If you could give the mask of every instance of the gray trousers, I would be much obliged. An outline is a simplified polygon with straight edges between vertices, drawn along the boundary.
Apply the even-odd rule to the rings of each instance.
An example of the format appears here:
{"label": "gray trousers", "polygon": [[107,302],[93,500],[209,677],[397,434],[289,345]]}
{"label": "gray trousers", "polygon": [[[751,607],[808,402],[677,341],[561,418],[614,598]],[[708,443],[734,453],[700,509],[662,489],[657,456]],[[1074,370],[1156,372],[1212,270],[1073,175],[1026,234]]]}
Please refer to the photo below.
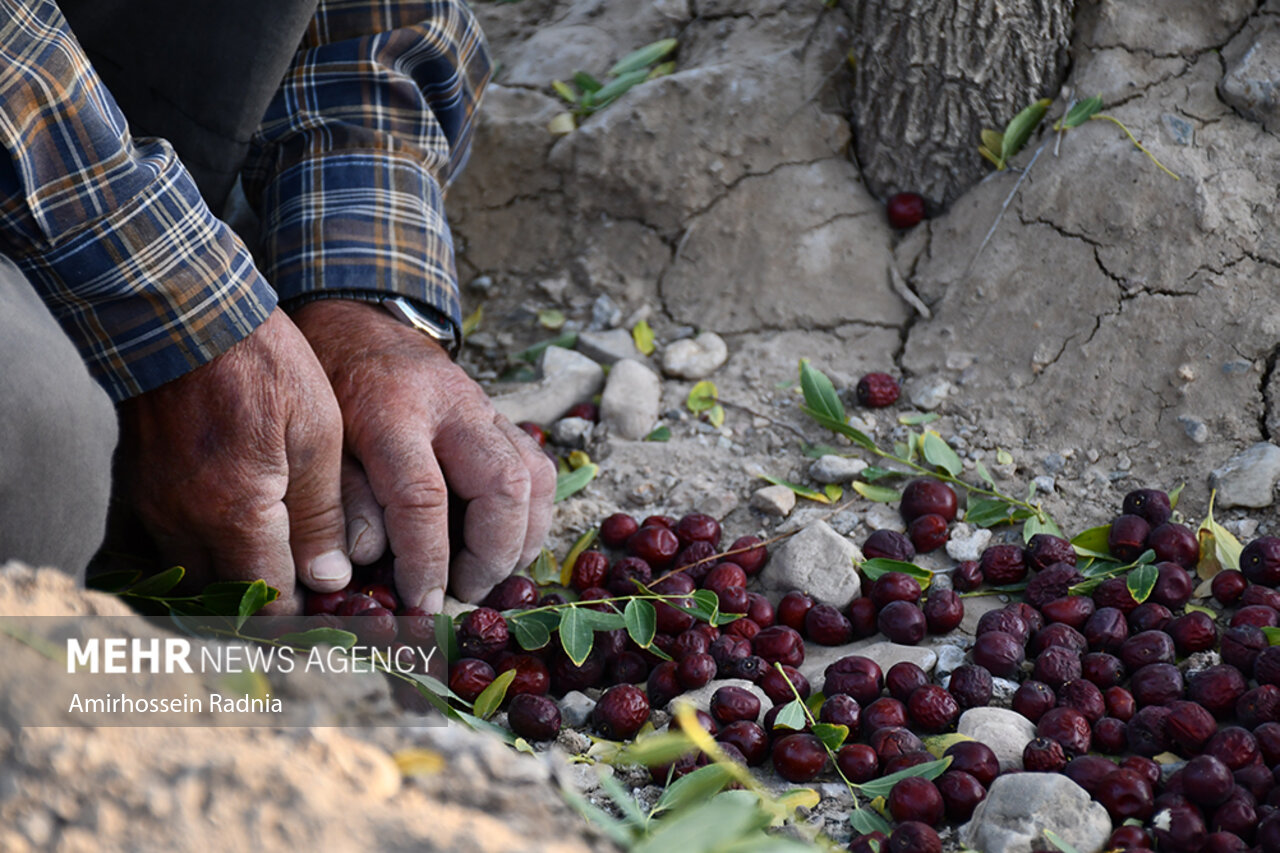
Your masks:
{"label": "gray trousers", "polygon": [[0,256],[0,563],[15,558],[37,566],[55,566],[82,577],[87,563],[103,540],[109,499],[111,462],[117,436],[116,414],[106,392],[92,379],[78,353],[22,273],[8,259]]}
{"label": "gray trousers", "polygon": [[[129,120],[133,134],[168,138],[191,172],[212,209],[219,213],[243,163],[249,140],[285,72],[318,0],[60,0],[70,26]],[[116,417],[108,397],[90,377],[77,352],[20,271],[0,255],[0,563],[13,557],[36,565],[54,565],[80,577],[103,539],[110,492],[111,459],[117,436]]]}

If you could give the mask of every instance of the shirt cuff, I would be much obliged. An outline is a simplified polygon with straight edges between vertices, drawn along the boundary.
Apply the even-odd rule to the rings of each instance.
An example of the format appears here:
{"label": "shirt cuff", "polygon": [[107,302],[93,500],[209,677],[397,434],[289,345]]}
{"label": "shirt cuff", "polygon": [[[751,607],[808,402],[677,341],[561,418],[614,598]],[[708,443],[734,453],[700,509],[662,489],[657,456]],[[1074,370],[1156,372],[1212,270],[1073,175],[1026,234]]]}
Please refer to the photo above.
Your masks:
{"label": "shirt cuff", "polygon": [[77,346],[91,372],[116,403],[159,386],[212,360],[248,335],[267,318],[276,305],[276,295],[256,269],[251,254],[232,230],[211,213],[191,178],[166,142],[138,139],[137,144],[153,171],[154,178],[125,204],[31,254],[14,258]]}
{"label": "shirt cuff", "polygon": [[262,191],[262,269],[284,302],[330,290],[404,296],[434,309],[460,329],[461,323],[452,237],[443,212],[442,189],[423,164],[413,157],[399,152],[342,150],[304,160],[279,172]]}

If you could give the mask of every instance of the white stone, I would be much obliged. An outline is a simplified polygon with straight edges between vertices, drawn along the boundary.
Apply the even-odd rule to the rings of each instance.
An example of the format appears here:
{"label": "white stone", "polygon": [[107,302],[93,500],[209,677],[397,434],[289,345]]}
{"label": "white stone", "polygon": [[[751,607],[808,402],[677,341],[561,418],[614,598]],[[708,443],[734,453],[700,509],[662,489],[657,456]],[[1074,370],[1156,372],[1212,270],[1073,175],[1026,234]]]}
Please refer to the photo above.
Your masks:
{"label": "white stone", "polygon": [[574,417],[557,420],[552,426],[550,436],[553,443],[560,446],[577,449],[583,449],[589,440],[594,426],[592,422],[586,419]]}
{"label": "white stone", "polygon": [[982,742],[989,746],[995,753],[1000,763],[1001,771],[1022,770],[1022,755],[1026,746],[1035,736],[1035,725],[1023,715],[1008,709],[988,707],[970,708],[962,714],[957,726],[957,731]]}
{"label": "white stone", "polygon": [[607,426],[612,434],[620,438],[638,440],[648,435],[658,420],[661,402],[661,381],[657,374],[639,362],[631,359],[622,359],[612,367],[601,398],[600,409],[601,422]]}
{"label": "white stone", "polygon": [[867,463],[859,459],[834,455],[824,455],[818,459],[810,466],[809,474],[815,481],[825,484],[838,484],[849,483],[868,467]]}
{"label": "white stone", "polygon": [[935,676],[940,678],[946,676],[965,663],[966,650],[956,645],[945,644],[935,647],[937,658],[935,669]]}
{"label": "white stone", "polygon": [[636,347],[631,332],[622,328],[603,331],[584,331],[578,335],[576,349],[601,364],[611,365],[623,359],[640,359],[644,357]]}
{"label": "white stone", "polygon": [[780,543],[760,577],[765,593],[779,596],[795,589],[806,591],[820,602],[830,604],[842,610],[860,593],[860,583],[858,574],[854,567],[854,559],[861,559],[861,553],[854,544],[837,533],[824,521],[816,521]]}
{"label": "white stone", "polygon": [[1268,442],[1260,442],[1234,456],[1221,467],[1212,471],[1209,480],[1211,488],[1217,490],[1215,506],[1220,508],[1241,507],[1260,508],[1269,506],[1274,502],[1276,485],[1280,480],[1280,448]]}
{"label": "white stone", "polygon": [[947,555],[958,562],[971,561],[977,561],[991,539],[992,533],[989,529],[979,528],[973,528],[963,523],[958,523],[953,526],[945,547]]}
{"label": "white stone", "polygon": [[906,526],[900,514],[895,508],[891,508],[883,504],[875,503],[867,510],[865,518],[866,525],[873,530],[890,530],[902,533],[906,531]]}
{"label": "white stone", "polygon": [[543,353],[540,363],[542,378],[532,383],[524,383],[491,399],[495,409],[514,423],[529,421],[539,424],[551,424],[575,404],[589,400],[604,386],[604,373],[599,364],[582,354],[550,345]]}
{"label": "white stone", "polygon": [[662,370],[668,376],[692,380],[702,379],[712,374],[728,360],[728,348],[723,339],[713,332],[703,332],[695,337],[678,340],[666,346],[662,355]]}
{"label": "white stone", "polygon": [[970,821],[960,828],[960,841],[968,847],[986,853],[1030,853],[1051,848],[1046,844],[1044,830],[1051,830],[1080,853],[1098,853],[1104,849],[1113,826],[1105,808],[1066,775],[1054,773],[1021,773],[1001,776],[993,782],[986,798],[979,804]]}
{"label": "white stone", "polygon": [[953,388],[952,384],[945,378],[938,376],[931,376],[910,380],[907,385],[907,395],[914,406],[925,411],[931,411],[939,407],[951,392]]}
{"label": "white stone", "polygon": [[786,486],[778,485],[771,485],[756,490],[749,501],[752,508],[769,515],[780,517],[787,517],[796,504],[796,494]]}

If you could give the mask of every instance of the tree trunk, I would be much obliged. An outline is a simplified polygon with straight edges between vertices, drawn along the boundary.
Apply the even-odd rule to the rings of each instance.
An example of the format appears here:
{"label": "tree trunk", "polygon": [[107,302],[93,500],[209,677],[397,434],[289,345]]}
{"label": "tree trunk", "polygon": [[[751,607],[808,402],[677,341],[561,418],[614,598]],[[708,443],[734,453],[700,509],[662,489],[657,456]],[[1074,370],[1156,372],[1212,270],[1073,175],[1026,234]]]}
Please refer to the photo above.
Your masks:
{"label": "tree trunk", "polygon": [[870,191],[884,198],[901,191],[920,192],[935,211],[944,208],[991,169],[977,151],[983,127],[1001,131],[1009,120],[1035,99],[1056,96],[1065,76],[1075,0],[845,0],[843,5],[852,18],[854,72],[853,123],[856,156]]}

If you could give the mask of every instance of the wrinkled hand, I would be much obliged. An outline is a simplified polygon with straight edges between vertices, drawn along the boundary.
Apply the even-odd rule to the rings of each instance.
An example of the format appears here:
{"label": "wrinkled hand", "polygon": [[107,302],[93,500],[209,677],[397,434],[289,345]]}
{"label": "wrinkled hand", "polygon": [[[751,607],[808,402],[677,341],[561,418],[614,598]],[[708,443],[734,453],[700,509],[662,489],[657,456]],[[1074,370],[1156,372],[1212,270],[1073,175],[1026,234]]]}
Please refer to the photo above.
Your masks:
{"label": "wrinkled hand", "polygon": [[[392,317],[381,306],[327,299],[302,306],[293,316],[327,372],[343,416],[345,448],[342,487],[351,557],[355,563],[370,563],[389,547],[395,558],[395,578],[401,600],[438,612],[446,587],[463,600],[477,601],[495,584],[536,556],[550,528],[555,481],[555,468],[532,440],[495,411],[481,389],[455,364],[438,344]],[[466,502],[461,527],[464,546],[459,554],[449,554],[449,493]]]}
{"label": "wrinkled hand", "polygon": [[338,405],[324,372],[304,337],[283,312],[277,310],[254,332],[225,353],[192,372],[120,405],[123,450],[121,474],[136,510],[166,556],[185,566],[194,581],[263,579],[282,593],[278,611],[295,608],[295,577],[318,592],[340,589],[350,581],[340,490],[342,423]]}

